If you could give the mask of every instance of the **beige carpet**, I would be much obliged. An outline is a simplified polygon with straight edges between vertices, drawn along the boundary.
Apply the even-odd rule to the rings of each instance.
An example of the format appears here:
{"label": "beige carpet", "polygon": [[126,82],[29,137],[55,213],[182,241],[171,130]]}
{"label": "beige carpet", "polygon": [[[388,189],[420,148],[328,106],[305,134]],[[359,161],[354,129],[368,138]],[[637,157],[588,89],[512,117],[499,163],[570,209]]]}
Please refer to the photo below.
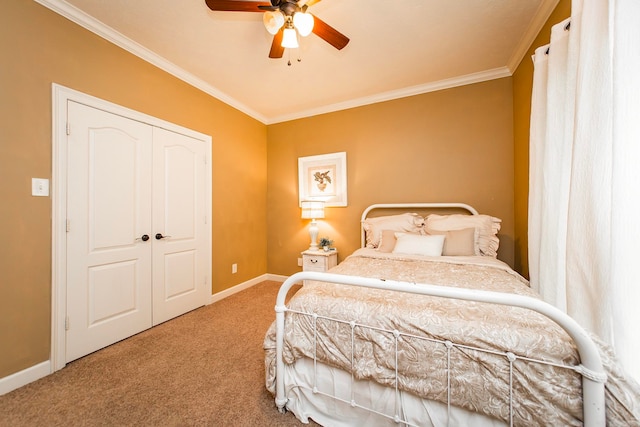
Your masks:
{"label": "beige carpet", "polygon": [[73,362],[54,374],[0,397],[0,426],[298,426],[303,425],[291,413],[281,414],[276,410],[273,397],[265,388],[262,344],[265,332],[275,317],[275,297],[280,283],[264,282],[223,300],[196,310]]}

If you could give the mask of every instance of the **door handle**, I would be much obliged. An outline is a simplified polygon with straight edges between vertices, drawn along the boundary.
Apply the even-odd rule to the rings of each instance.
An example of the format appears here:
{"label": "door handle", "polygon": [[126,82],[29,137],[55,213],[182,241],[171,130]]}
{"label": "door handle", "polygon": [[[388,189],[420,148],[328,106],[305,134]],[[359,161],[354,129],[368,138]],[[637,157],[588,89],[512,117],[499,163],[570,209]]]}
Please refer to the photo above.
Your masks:
{"label": "door handle", "polygon": [[164,236],[160,233],[157,233],[155,236],[156,239],[159,240],[163,239],[164,238],[168,238],[172,237],[168,235]]}
{"label": "door handle", "polygon": [[145,241],[145,242],[149,240],[150,237],[146,234],[145,234],[140,237],[135,239],[136,241],[139,240]]}

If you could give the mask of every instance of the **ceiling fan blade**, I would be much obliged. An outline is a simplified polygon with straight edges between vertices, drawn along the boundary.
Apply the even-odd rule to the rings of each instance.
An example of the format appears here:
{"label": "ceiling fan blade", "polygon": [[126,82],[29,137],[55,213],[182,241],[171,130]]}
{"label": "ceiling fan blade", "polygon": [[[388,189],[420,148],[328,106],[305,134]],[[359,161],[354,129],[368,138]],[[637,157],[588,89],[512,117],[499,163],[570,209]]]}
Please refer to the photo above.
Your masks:
{"label": "ceiling fan blade", "polygon": [[284,30],[282,27],[274,36],[269,54],[269,58],[278,59],[283,57],[284,49],[282,46],[282,41]]}
{"label": "ceiling fan blade", "polygon": [[344,35],[317,17],[314,14],[314,24],[312,32],[339,50],[343,48],[348,44],[350,40]]}
{"label": "ceiling fan blade", "polygon": [[248,1],[234,0],[204,0],[209,8],[214,11],[228,11],[251,12],[265,12],[261,7],[267,7],[269,11],[273,5],[269,2]]}

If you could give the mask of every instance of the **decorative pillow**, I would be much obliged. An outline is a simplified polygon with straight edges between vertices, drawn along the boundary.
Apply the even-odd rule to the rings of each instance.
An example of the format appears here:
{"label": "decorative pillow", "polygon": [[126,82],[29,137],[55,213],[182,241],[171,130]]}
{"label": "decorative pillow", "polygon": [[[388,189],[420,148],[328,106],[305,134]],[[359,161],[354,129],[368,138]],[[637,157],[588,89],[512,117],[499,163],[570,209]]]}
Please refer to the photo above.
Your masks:
{"label": "decorative pillow", "polygon": [[396,244],[397,239],[395,235],[396,232],[393,230],[382,230],[377,251],[388,253],[392,252]]}
{"label": "decorative pillow", "polygon": [[499,240],[496,235],[500,229],[501,223],[501,219],[486,215],[465,215],[461,214],[441,215],[432,214],[426,217],[425,230],[428,234],[432,234],[436,231],[443,231],[460,230],[472,227],[476,229],[476,238],[474,248],[475,255],[479,255],[496,257],[499,244]]}
{"label": "decorative pillow", "polygon": [[444,235],[424,235],[404,233],[396,233],[397,241],[393,253],[407,254],[429,256],[441,256],[445,237]]}
{"label": "decorative pillow", "polygon": [[371,248],[377,248],[380,242],[382,230],[392,230],[396,232],[411,232],[418,233],[424,228],[425,219],[416,213],[403,213],[405,214],[367,218],[363,223],[363,228],[366,234],[366,247]]}
{"label": "decorative pillow", "polygon": [[442,255],[447,256],[470,256],[475,255],[476,228],[464,228],[466,229],[444,231],[432,230],[431,235],[444,235],[445,237]]}
{"label": "decorative pillow", "polygon": [[[395,247],[397,240],[396,234],[404,234],[404,233],[399,233],[392,230],[382,230],[381,236],[378,247],[375,249],[380,252],[391,253]],[[424,233],[406,233],[407,234],[424,235]]]}

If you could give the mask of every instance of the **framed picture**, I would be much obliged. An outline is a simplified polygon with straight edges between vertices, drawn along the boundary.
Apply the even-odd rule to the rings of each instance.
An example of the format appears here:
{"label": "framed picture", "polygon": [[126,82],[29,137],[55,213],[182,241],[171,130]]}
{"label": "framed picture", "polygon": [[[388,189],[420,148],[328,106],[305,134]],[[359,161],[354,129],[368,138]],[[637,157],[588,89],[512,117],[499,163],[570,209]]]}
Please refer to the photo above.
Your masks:
{"label": "framed picture", "polygon": [[346,160],[346,152],[328,154],[305,157],[299,157],[298,162],[299,184],[299,205],[304,200],[324,200],[326,207],[342,207],[347,206],[347,183]]}

